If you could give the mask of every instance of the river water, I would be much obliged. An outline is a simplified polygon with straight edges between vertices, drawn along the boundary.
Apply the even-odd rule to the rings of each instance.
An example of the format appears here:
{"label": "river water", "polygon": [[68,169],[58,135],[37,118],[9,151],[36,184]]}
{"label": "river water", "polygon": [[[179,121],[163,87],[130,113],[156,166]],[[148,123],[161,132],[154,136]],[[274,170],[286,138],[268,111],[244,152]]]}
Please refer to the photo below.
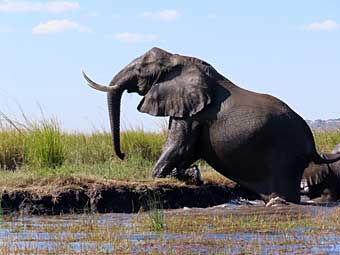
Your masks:
{"label": "river water", "polygon": [[[0,254],[340,254],[340,232],[334,218],[338,210],[337,206],[328,207],[322,206],[294,205],[281,206],[277,208],[267,208],[259,201],[232,201],[234,202],[210,208],[186,208],[174,210],[158,210],[154,212],[141,212],[137,214],[69,214],[57,216],[36,216],[18,215],[2,216],[0,223]],[[150,226],[151,220],[156,218],[160,215],[159,222],[163,224],[161,230],[156,230]],[[234,226],[227,227],[232,222],[236,222]],[[329,225],[323,222],[332,220]],[[260,223],[259,227],[253,226]],[[309,220],[304,222],[304,218]],[[272,219],[274,214],[276,218]]]}

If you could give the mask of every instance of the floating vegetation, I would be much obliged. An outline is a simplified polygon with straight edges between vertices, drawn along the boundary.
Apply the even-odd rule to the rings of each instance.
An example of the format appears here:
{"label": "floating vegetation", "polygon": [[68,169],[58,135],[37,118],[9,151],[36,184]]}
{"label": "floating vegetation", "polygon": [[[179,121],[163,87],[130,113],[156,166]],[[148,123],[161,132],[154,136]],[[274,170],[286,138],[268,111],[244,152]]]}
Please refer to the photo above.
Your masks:
{"label": "floating vegetation", "polygon": [[0,224],[0,254],[7,254],[241,254],[290,254],[294,253],[305,254],[336,254],[340,252],[340,223],[337,219],[340,212],[337,208],[322,208],[295,205],[276,208],[268,208],[261,206],[231,206],[224,208],[165,210],[163,221],[166,226],[162,231],[156,231],[149,221],[150,216],[148,212],[136,214],[92,214],[76,215],[72,214],[57,216],[4,216],[4,220]]}

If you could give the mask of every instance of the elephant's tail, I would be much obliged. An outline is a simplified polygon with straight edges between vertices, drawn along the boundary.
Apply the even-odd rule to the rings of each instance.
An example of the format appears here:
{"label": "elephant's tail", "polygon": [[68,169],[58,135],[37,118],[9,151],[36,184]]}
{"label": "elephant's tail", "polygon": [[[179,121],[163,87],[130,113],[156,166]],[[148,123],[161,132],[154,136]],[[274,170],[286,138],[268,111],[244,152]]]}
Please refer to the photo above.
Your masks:
{"label": "elephant's tail", "polygon": [[339,154],[325,153],[320,154],[316,153],[315,157],[311,160],[316,164],[330,164],[335,162],[339,160],[340,160],[340,156]]}

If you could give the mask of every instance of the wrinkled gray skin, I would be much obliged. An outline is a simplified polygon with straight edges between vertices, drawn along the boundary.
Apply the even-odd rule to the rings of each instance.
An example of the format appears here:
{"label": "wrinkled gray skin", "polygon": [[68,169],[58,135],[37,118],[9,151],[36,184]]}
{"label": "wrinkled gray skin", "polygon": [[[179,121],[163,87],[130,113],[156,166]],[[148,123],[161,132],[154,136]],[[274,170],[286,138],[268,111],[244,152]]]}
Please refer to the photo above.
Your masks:
{"label": "wrinkled gray skin", "polygon": [[[334,202],[340,199],[340,161],[329,164],[324,164],[318,165],[311,163],[304,171],[301,183],[302,193],[308,196],[313,202],[322,203]],[[339,147],[338,144],[332,151],[337,152]],[[340,156],[340,152],[335,155]]]}
{"label": "wrinkled gray skin", "polygon": [[266,202],[277,196],[297,204],[300,200],[300,182],[303,171],[312,160],[317,163],[332,162],[339,159],[324,160],[317,152],[311,131],[305,121],[284,103],[278,99],[269,95],[256,93],[240,88],[217,72],[211,65],[199,59],[170,53],[158,48],[154,48],[133,61],[118,73],[112,80],[109,86],[102,86],[92,81],[83,73],[85,78],[90,86],[99,90],[107,92],[114,149],[118,157],[122,159],[125,157],[120,148],[120,133],[119,129],[121,96],[124,91],[137,93],[143,97],[137,109],[142,112],[157,116],[170,116],[167,138],[160,157],[154,167],[152,173],[153,177],[164,177],[168,175],[175,169],[184,171],[192,165],[197,159],[203,159],[221,174],[229,178],[260,195]]}

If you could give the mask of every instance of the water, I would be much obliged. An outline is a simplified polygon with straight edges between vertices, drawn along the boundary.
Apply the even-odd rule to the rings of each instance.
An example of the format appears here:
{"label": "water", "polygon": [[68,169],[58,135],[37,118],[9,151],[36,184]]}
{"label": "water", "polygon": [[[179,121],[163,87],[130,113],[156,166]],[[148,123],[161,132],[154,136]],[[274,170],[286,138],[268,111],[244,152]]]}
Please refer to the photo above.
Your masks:
{"label": "water", "polygon": [[[340,227],[337,223],[336,216],[339,211],[337,207],[327,207],[300,205],[292,205],[275,208],[267,208],[259,201],[239,201],[232,201],[232,203],[206,209],[190,208],[164,211],[165,229],[159,232],[151,230],[149,222],[153,212],[147,212],[136,214],[86,214],[82,215],[72,214],[57,216],[28,216],[24,215],[8,216],[3,216],[0,225],[0,254],[164,254],[287,254],[298,253],[311,254],[315,253],[340,254]],[[260,226],[254,228],[254,223]],[[301,222],[294,226],[295,222]]]}

